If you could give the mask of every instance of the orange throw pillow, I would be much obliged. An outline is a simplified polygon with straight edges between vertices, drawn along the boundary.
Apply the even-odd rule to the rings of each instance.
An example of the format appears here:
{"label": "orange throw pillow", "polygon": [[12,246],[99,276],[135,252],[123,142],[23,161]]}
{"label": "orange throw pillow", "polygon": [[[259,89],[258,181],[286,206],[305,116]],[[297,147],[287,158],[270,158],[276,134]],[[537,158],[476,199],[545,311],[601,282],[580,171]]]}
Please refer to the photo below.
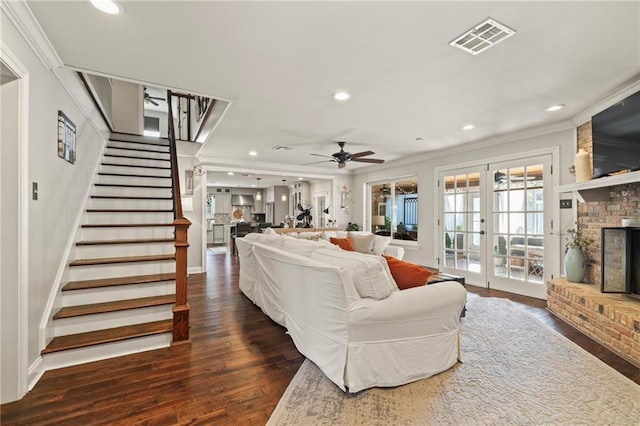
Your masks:
{"label": "orange throw pillow", "polygon": [[338,246],[342,249],[348,251],[354,251],[353,241],[350,237],[344,238],[338,238],[330,237],[330,242]]}
{"label": "orange throw pillow", "polygon": [[387,261],[391,273],[399,289],[402,290],[425,285],[432,273],[429,269],[413,263],[403,261],[394,257],[382,254]]}

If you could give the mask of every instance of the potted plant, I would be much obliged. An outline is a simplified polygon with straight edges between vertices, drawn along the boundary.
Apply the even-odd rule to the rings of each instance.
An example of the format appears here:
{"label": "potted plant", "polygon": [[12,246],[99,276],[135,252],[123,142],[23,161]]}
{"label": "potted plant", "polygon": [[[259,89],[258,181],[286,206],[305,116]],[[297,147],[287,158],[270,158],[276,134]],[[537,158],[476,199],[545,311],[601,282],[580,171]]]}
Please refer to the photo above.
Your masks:
{"label": "potted plant", "polygon": [[567,231],[565,250],[565,258],[564,263],[567,280],[571,282],[582,282],[586,272],[586,251],[593,242],[593,240],[581,234],[577,227],[577,221],[575,228],[569,228]]}

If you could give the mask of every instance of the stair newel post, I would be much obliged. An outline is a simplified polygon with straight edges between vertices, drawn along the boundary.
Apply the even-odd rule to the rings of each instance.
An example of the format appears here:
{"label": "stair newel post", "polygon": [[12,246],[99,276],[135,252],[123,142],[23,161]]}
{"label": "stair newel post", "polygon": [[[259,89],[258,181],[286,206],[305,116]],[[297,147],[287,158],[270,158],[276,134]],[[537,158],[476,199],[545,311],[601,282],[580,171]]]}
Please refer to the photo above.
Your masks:
{"label": "stair newel post", "polygon": [[173,121],[172,102],[171,103],[172,95],[171,91],[167,91],[168,113],[168,137],[170,145],[170,153],[172,173],[174,214],[175,242],[175,253],[176,269],[175,282],[176,286],[175,297],[175,304],[173,308],[173,340],[172,344],[184,343],[189,342],[189,313],[190,309],[187,296],[187,260],[189,243],[188,242],[188,229],[191,223],[188,219],[184,218],[182,210],[179,177],[179,172],[177,158],[177,151]]}

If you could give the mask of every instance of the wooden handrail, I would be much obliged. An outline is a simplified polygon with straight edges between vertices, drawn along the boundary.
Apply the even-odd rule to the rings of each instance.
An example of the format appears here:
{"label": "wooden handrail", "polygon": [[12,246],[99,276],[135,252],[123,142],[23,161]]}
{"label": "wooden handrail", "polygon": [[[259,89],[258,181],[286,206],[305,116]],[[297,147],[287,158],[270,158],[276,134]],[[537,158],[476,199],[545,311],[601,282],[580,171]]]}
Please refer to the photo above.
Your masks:
{"label": "wooden handrail", "polygon": [[175,303],[173,309],[173,345],[190,342],[189,337],[189,314],[190,308],[188,303],[187,290],[187,257],[189,244],[188,241],[188,229],[191,223],[188,219],[184,218],[182,210],[177,152],[171,100],[172,93],[169,89],[167,92],[168,112],[168,136],[170,151],[174,220],[173,224],[175,229],[175,241],[174,245],[176,250],[175,255],[176,267],[175,282],[176,286]]}

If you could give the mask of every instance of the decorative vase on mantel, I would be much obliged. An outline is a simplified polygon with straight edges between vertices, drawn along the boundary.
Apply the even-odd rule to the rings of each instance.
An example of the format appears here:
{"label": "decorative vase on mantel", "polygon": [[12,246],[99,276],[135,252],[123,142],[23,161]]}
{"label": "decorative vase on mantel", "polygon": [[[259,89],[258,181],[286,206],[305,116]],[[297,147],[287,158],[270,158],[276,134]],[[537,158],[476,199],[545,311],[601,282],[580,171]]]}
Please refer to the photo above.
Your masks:
{"label": "decorative vase on mantel", "polygon": [[574,248],[569,248],[565,255],[564,264],[565,268],[565,272],[567,280],[571,282],[579,283],[583,282],[585,276],[586,270],[586,264],[584,255],[582,251],[579,247],[572,247]]}

